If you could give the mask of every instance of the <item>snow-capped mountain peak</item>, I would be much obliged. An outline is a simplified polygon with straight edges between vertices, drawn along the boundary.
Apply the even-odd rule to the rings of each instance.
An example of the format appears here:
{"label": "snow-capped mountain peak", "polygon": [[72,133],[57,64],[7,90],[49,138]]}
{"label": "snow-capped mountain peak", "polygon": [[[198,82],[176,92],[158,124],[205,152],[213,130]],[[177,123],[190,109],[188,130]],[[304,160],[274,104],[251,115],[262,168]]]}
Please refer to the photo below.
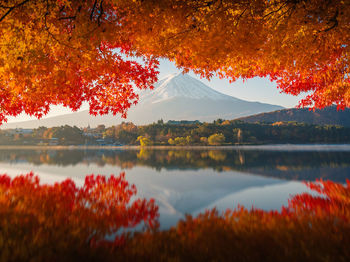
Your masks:
{"label": "snow-capped mountain peak", "polygon": [[156,83],[154,89],[145,93],[140,96],[140,103],[147,102],[156,103],[161,102],[175,98],[205,99],[214,100],[231,100],[236,98],[217,92],[203,83],[192,77],[188,75],[179,73],[181,74],[172,74],[167,76]]}

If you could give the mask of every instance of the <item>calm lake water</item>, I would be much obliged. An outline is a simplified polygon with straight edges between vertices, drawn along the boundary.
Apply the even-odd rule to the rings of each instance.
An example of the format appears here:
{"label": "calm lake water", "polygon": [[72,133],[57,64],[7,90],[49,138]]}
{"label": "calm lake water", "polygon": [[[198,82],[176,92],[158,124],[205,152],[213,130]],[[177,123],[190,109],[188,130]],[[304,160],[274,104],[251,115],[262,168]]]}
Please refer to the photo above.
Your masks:
{"label": "calm lake water", "polygon": [[287,203],[288,198],[292,195],[307,191],[303,181],[313,181],[319,178],[345,183],[346,179],[350,179],[350,145],[279,145],[275,146],[250,146],[220,150],[211,149],[173,150],[159,150],[85,149],[64,149],[60,150],[44,149],[37,150],[29,149],[0,149],[0,173],[6,173],[12,176],[32,171],[40,176],[42,183],[51,183],[71,178],[79,185],[83,184],[85,175],[94,173],[106,175],[115,174],[125,171],[127,180],[136,185],[139,197],[154,198],[159,207],[161,228],[167,228],[174,224],[186,214],[195,215],[207,209],[216,208],[220,211],[235,207],[240,204],[249,208],[253,206],[267,210],[278,209]]}

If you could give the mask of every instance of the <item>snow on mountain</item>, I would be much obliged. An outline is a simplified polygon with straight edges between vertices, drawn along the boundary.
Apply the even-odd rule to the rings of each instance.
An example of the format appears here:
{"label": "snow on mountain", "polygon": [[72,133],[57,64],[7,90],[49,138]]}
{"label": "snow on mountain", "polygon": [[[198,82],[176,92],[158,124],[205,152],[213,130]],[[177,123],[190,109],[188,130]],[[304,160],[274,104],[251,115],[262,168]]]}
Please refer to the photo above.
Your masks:
{"label": "snow on mountain", "polygon": [[256,102],[250,102],[239,99],[217,92],[200,81],[195,79],[188,75],[178,74],[174,74],[161,79],[155,86],[154,90],[147,90],[139,92],[139,103],[128,111],[128,115],[127,119],[123,119],[119,116],[108,115],[95,117],[88,114],[88,110],[44,119],[13,123],[8,123],[2,126],[2,128],[35,128],[41,126],[51,127],[56,126],[67,125],[84,127],[88,125],[92,127],[102,124],[107,126],[116,125],[124,121],[129,121],[138,124],[148,124],[161,119],[165,121],[172,120],[196,120],[210,122],[219,118],[224,119],[233,119],[260,113],[273,111],[282,109],[281,106],[267,104]]}
{"label": "snow on mountain", "polygon": [[185,75],[181,74],[173,74],[166,77],[162,79],[156,84],[154,89],[143,94],[141,96],[140,103],[149,103],[147,102],[155,103],[162,102],[170,99],[177,98],[203,99],[216,100],[231,100],[235,98],[218,92],[209,87],[196,79],[189,76],[190,75]]}

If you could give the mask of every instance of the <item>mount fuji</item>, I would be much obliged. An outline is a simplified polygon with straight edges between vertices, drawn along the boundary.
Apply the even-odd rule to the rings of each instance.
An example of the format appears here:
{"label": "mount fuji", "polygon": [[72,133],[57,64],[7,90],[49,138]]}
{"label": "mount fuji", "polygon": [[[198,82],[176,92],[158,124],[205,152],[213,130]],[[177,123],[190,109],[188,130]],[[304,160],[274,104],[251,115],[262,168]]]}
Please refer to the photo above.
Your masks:
{"label": "mount fuji", "polygon": [[40,126],[44,126],[48,127],[64,125],[74,125],[82,127],[89,125],[93,127],[102,124],[109,126],[118,124],[125,120],[137,124],[148,124],[161,119],[165,121],[170,120],[196,120],[209,122],[219,118],[224,119],[233,119],[260,113],[284,109],[280,106],[255,102],[250,102],[232,97],[221,93],[214,90],[200,81],[186,74],[172,74],[162,79],[156,83],[154,90],[144,90],[139,93],[139,103],[129,110],[127,119],[123,119],[119,116],[108,115],[95,117],[88,114],[88,110],[78,112],[39,120],[34,120],[4,124],[1,128],[36,128]]}

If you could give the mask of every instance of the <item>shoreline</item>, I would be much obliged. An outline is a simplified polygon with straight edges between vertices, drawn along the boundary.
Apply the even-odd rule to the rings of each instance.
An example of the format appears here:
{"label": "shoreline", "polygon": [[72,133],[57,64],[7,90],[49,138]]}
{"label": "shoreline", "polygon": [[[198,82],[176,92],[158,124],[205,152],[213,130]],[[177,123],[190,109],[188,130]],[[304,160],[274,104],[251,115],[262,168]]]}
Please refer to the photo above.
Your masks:
{"label": "shoreline", "polygon": [[0,145],[0,149],[12,149],[35,150],[102,150],[139,150],[143,149],[156,150],[232,150],[236,149],[249,150],[300,150],[318,148],[318,150],[327,149],[342,149],[350,152],[350,144],[263,144],[261,145],[232,145],[210,146],[174,146],[162,145],[144,146],[136,145],[114,146],[100,146],[92,145],[88,146],[82,145],[61,145],[51,146],[12,145]]}

